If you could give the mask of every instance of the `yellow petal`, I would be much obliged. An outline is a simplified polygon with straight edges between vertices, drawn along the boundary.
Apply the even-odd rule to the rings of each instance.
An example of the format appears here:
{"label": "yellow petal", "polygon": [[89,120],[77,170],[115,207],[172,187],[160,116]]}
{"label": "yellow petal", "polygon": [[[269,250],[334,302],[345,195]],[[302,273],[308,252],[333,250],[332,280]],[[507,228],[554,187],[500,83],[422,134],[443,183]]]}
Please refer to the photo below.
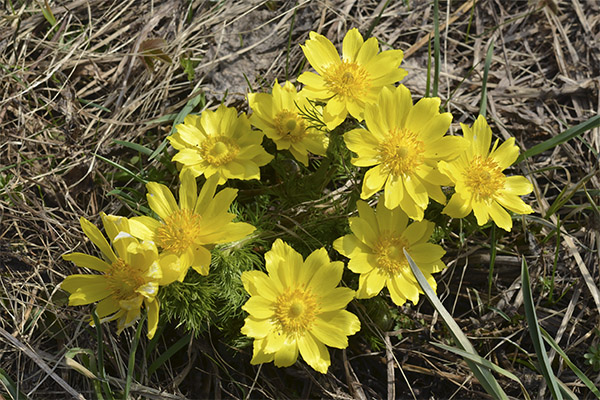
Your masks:
{"label": "yellow petal", "polygon": [[194,209],[195,203],[197,199],[197,187],[196,180],[192,172],[188,169],[183,169],[180,174],[180,185],[179,194],[180,208],[183,209],[192,211]]}
{"label": "yellow petal", "polygon": [[423,185],[417,177],[407,176],[404,180],[404,186],[408,194],[412,199],[417,207],[420,208],[425,209],[429,202],[429,198],[426,187]]}
{"label": "yellow petal", "polygon": [[68,254],[62,256],[64,260],[74,262],[78,267],[85,268],[89,268],[97,271],[104,272],[111,266],[104,261],[96,257],[82,253],[75,252]]}
{"label": "yellow petal", "polygon": [[388,279],[387,285],[390,296],[392,300],[397,306],[401,306],[405,304],[407,300],[406,296],[399,290],[398,286],[394,284],[394,279],[397,279],[395,278],[391,278],[393,279]]}
{"label": "yellow petal", "polygon": [[365,251],[369,251],[369,247],[362,243],[355,235],[350,234],[339,238],[334,241],[333,246],[335,250],[346,257],[351,258]]}
{"label": "yellow petal", "polygon": [[509,213],[496,202],[496,201],[492,201],[490,206],[488,210],[491,218],[495,222],[497,226],[505,230],[510,232],[512,228],[512,219]]}
{"label": "yellow petal", "polygon": [[211,254],[209,250],[202,246],[197,245],[192,248],[193,255],[193,259],[191,267],[195,270],[200,274],[205,276],[208,275],[211,259]]}
{"label": "yellow petal", "polygon": [[361,195],[361,199],[367,199],[382,189],[387,180],[389,182],[388,176],[391,180],[391,177],[389,174],[384,172],[382,165],[378,165],[373,168],[369,169],[366,173],[363,180]]}
{"label": "yellow petal", "polygon": [[416,221],[410,224],[403,233],[403,236],[408,242],[411,246],[416,243],[421,242],[426,242],[429,238],[429,236],[425,237],[427,233],[431,233],[431,230],[430,230],[432,223],[426,220]]}
{"label": "yellow petal", "polygon": [[447,215],[453,218],[463,218],[467,216],[472,210],[470,202],[462,197],[459,193],[455,193],[451,198],[446,206],[442,212]]}
{"label": "yellow petal", "polygon": [[529,214],[533,212],[533,210],[530,205],[526,204],[521,198],[515,195],[503,194],[495,199],[503,206],[509,210],[514,212],[518,214]]}
{"label": "yellow petal", "polygon": [[260,339],[264,338],[272,332],[273,328],[273,323],[268,319],[261,319],[250,316],[245,319],[245,324],[241,329],[241,333],[247,336]]}
{"label": "yellow petal", "polygon": [[102,253],[110,262],[114,262],[117,258],[109,244],[104,236],[97,227],[85,218],[81,217],[80,222],[82,229],[85,235],[99,248]]}
{"label": "yellow petal", "polygon": [[249,313],[253,317],[260,319],[265,319],[269,318],[273,316],[275,312],[275,303],[263,297],[259,296],[252,296],[242,307],[242,309]]}
{"label": "yellow petal", "polygon": [[297,281],[298,284],[303,285],[307,284],[313,277],[318,270],[331,262],[327,252],[323,247],[312,252],[306,259],[299,273]]}
{"label": "yellow petal", "polygon": [[264,349],[265,340],[259,339],[255,339],[253,345],[253,356],[251,360],[251,364],[254,365],[266,363],[273,361],[274,355],[273,353],[266,353]]}
{"label": "yellow petal", "polygon": [[413,283],[406,279],[402,274],[390,280],[392,288],[414,304],[417,305],[419,298],[419,292],[415,282]]}
{"label": "yellow petal", "polygon": [[153,300],[155,301],[150,301],[146,300],[145,303],[147,311],[148,318],[147,323],[148,331],[147,335],[148,339],[152,339],[154,336],[157,329],[158,322],[159,318],[159,303],[158,299]]}
{"label": "yellow petal", "polygon": [[525,195],[531,193],[533,189],[533,187],[531,183],[526,177],[522,176],[508,176],[505,181],[504,192],[508,194],[517,195]]}
{"label": "yellow petal", "polygon": [[440,99],[438,98],[423,98],[417,102],[409,112],[406,122],[406,128],[411,131],[416,133],[422,130],[424,121],[429,121],[433,116],[439,115]]}
{"label": "yellow petal", "polygon": [[477,220],[478,225],[482,226],[483,225],[488,222],[489,218],[489,206],[484,203],[485,202],[477,201],[473,201],[473,210]]}
{"label": "yellow petal", "polygon": [[390,232],[396,232],[400,234],[404,231],[407,225],[408,219],[406,214],[401,208],[397,207],[392,210],[390,210],[385,206],[383,201],[379,201],[377,205],[377,210],[376,215],[379,227],[381,232],[387,231]]}
{"label": "yellow petal", "polygon": [[281,293],[267,274],[260,271],[244,271],[241,277],[244,288],[251,296],[255,296],[259,295],[275,302],[280,293]]}
{"label": "yellow petal", "polygon": [[355,297],[355,291],[351,289],[343,287],[337,287],[330,291],[326,294],[320,297],[319,304],[319,308],[321,312],[327,312],[341,309],[346,307],[349,302]]}
{"label": "yellow petal", "polygon": [[174,254],[170,253],[162,253],[159,262],[162,274],[162,278],[158,281],[159,285],[164,286],[168,285],[173,282],[177,280],[182,280],[189,266],[183,264],[178,256]]}
{"label": "yellow petal", "polygon": [[339,283],[341,279],[344,267],[343,262],[336,261],[322,266],[318,269],[308,284],[308,286],[312,292],[321,295],[325,295],[334,289]]}
{"label": "yellow petal", "polygon": [[151,182],[146,185],[148,192],[147,197],[149,205],[154,212],[162,219],[165,219],[173,213],[179,210],[176,200],[170,190],[164,185],[155,182]]}
{"label": "yellow petal", "polygon": [[410,203],[414,201],[406,194],[402,178],[394,175],[390,175],[385,184],[384,193],[384,203],[385,207],[391,210],[397,207],[407,198]]}
{"label": "yellow petal", "polygon": [[375,268],[365,276],[365,284],[366,294],[371,297],[375,296],[380,293],[385,285],[387,276],[383,273],[377,268]]}
{"label": "yellow petal", "polygon": [[372,248],[377,240],[377,233],[369,223],[365,220],[359,217],[349,218],[350,227],[355,236],[362,242],[370,248]]}
{"label": "yellow petal", "polygon": [[130,233],[134,236],[142,240],[154,241],[155,237],[155,231],[163,224],[155,219],[147,216],[140,216],[136,217],[132,217],[129,221]]}
{"label": "yellow petal", "polygon": [[279,350],[275,352],[274,357],[274,362],[275,366],[280,367],[288,367],[292,365],[296,362],[298,355],[298,346],[295,341],[290,343],[285,343]]}
{"label": "yellow petal", "polygon": [[[343,58],[346,61],[355,62],[361,48],[363,45],[364,41],[362,36],[355,27],[347,32],[343,40],[343,44],[342,48]],[[375,48],[375,55],[377,52],[377,48]]]}
{"label": "yellow petal", "polygon": [[[318,372],[325,374],[330,364],[330,358],[328,350],[321,342],[317,341],[311,333],[306,333],[305,335],[298,339],[298,347],[303,358],[306,362],[309,365]],[[276,362],[277,360],[277,354],[276,356]]]}
{"label": "yellow petal", "polygon": [[419,243],[410,246],[410,249],[407,249],[410,255],[419,266],[421,262],[422,263],[432,263],[440,260],[441,258],[446,252],[441,246],[431,243]]}
{"label": "yellow petal", "polygon": [[373,268],[377,267],[377,263],[375,255],[371,253],[361,252],[354,255],[350,260],[348,264],[348,268],[352,271],[356,273],[362,274],[370,272]]}
{"label": "yellow petal", "polygon": [[495,151],[490,154],[490,157],[494,159],[498,164],[501,170],[506,169],[514,163],[518,157],[519,152],[519,148],[515,144],[515,138],[511,137],[499,146]]}

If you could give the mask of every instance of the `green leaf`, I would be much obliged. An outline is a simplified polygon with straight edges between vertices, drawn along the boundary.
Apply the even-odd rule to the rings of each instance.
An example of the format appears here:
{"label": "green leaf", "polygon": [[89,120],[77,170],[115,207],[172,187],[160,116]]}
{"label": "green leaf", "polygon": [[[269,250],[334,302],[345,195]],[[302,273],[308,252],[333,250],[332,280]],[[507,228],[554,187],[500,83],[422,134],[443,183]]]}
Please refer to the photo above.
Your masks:
{"label": "green leaf", "polygon": [[533,147],[527,150],[520,155],[515,163],[516,164],[529,157],[536,155],[553,148],[560,144],[579,136],[585,132],[600,126],[600,115],[596,115],[588,120],[568,129],[560,134]]}
{"label": "green leaf", "polygon": [[544,339],[563,359],[567,365],[598,399],[600,399],[600,391],[590,379],[572,362],[566,354],[559,346],[549,334],[541,327],[540,330]]}
{"label": "green leaf", "polygon": [[8,395],[14,400],[28,400],[27,396],[20,391],[19,392],[18,386],[3,369],[0,369],[0,383],[5,387],[8,392]]}
{"label": "green leaf", "polygon": [[[456,344],[463,350],[473,355],[479,356],[467,337],[462,331],[450,314],[445,308],[429,284],[421,271],[411,258],[408,252],[404,249],[405,256],[414,275],[428,300],[440,315],[450,331]],[[488,368],[483,367],[474,362],[469,359],[465,359],[465,361],[479,382],[486,391],[488,393],[496,399],[508,399],[508,397]]]}
{"label": "green leaf", "polygon": [[157,369],[176,353],[190,342],[192,336],[191,332],[180,339],[170,347],[155,360],[150,366],[148,370],[148,376],[152,375]]}
{"label": "green leaf", "polygon": [[558,381],[553,372],[546,352],[541,334],[531,290],[528,268],[524,257],[522,263],[521,277],[523,297],[526,318],[530,335],[538,360],[539,368],[549,388],[554,399],[562,400],[562,396]]}
{"label": "green leaf", "polygon": [[113,143],[124,146],[139,152],[148,156],[152,154],[152,150],[142,145],[135,143],[134,143],[127,141],[118,140],[114,139]]}
{"label": "green leaf", "polygon": [[104,157],[97,154],[93,155],[98,158],[116,168],[124,172],[128,175],[132,177],[134,179],[144,184],[148,183],[148,181],[142,178],[137,174],[126,168]]}
{"label": "green leaf", "polygon": [[518,383],[523,393],[525,399],[530,400],[531,398],[527,392],[524,386],[518,377],[509,371],[504,369],[488,360],[478,355],[475,355],[457,348],[449,346],[439,343],[430,343],[435,346],[451,352],[456,354],[477,364],[483,367],[487,368],[508,378]]}
{"label": "green leaf", "polygon": [[[195,107],[202,102],[204,105],[205,99],[204,92],[201,92],[195,96],[190,98],[186,105],[177,115],[173,123],[173,125],[169,134],[170,135],[174,133],[178,124],[183,123],[186,116],[192,112]],[[165,139],[159,146],[150,156],[149,161],[153,160],[155,158],[163,151],[167,144],[167,139]]]}
{"label": "green leaf", "polygon": [[479,114],[486,118],[487,100],[487,82],[489,70],[491,64],[493,53],[494,46],[494,42],[493,38],[492,38],[488,47],[485,64],[484,67],[484,71],[482,83],[481,95],[480,110]]}

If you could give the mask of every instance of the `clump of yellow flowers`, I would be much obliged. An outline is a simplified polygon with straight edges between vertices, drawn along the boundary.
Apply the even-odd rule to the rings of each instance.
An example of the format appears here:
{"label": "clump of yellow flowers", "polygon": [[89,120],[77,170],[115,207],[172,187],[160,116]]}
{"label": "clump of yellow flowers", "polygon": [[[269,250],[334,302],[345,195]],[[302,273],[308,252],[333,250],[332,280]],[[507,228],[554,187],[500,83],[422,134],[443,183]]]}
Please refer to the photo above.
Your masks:
{"label": "clump of yellow flowers", "polygon": [[[354,298],[365,299],[378,296],[385,287],[393,303],[400,307],[409,301],[416,305],[422,292],[404,254],[406,249],[435,291],[437,285],[433,274],[443,271],[445,250],[431,241],[436,224],[423,218],[431,200],[444,205],[443,212],[453,218],[465,218],[472,210],[479,226],[491,220],[507,232],[513,227],[510,212],[527,215],[534,210],[519,197],[531,193],[532,185],[524,176],[506,176],[503,171],[516,161],[519,150],[513,138],[492,146],[492,132],[484,117],[479,116],[471,127],[461,124],[463,136],[448,135],[453,115],[440,111],[440,98],[422,98],[415,102],[408,88],[399,83],[408,73],[400,67],[404,55],[401,50],[380,50],[377,38],[364,39],[357,29],[349,30],[342,41],[342,55],[326,37],[312,31],[301,49],[314,70],[300,74],[301,91],[292,81],[275,82],[270,93],[248,93],[249,116],[225,105],[186,117],[168,139],[175,152],[172,159],[180,168],[178,199],[165,184],[150,182],[146,185],[148,205],[154,214],[128,218],[101,214],[106,236],[84,217],[80,221],[84,234],[100,249],[100,257],[72,251],[62,258],[99,273],[68,275],[61,287],[70,293],[69,305],[83,305],[98,302],[96,310],[101,322],[116,320],[119,332],[138,321],[143,309],[148,313],[148,338],[152,338],[157,329],[160,307],[157,294],[161,287],[184,280],[190,268],[202,275],[210,274],[211,250],[215,245],[239,241],[255,233],[255,226],[233,220],[238,216],[230,211],[238,190],[227,186],[218,191],[216,187],[238,180],[261,179],[261,170],[275,158],[262,147],[265,135],[279,152],[287,152],[306,167],[315,157],[326,157],[331,130],[343,135],[345,146],[355,154],[350,163],[365,168],[356,215],[348,219],[350,233],[335,239],[304,257],[279,238],[264,255],[264,271],[246,271],[239,275],[249,298],[242,308],[248,315],[240,332],[253,339],[252,365],[272,362],[280,368],[294,364],[299,356],[317,372],[326,373],[331,363],[328,347],[343,349],[348,346],[348,337],[360,331],[359,317],[346,309]],[[345,265],[342,261],[332,261],[326,248],[332,248],[348,259],[348,269],[359,275],[357,289],[340,286]],[[340,126],[350,116],[355,125],[343,133]],[[454,187],[449,202],[442,187]],[[197,178],[204,180],[199,192]]]}

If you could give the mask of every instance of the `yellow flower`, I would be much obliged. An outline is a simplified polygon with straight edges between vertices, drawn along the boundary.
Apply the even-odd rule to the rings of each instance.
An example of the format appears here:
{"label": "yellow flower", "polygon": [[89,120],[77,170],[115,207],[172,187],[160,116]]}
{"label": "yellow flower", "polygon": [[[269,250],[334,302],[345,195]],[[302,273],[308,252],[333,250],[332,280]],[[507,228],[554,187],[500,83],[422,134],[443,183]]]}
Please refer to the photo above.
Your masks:
{"label": "yellow flower", "polygon": [[65,260],[74,262],[78,267],[87,268],[101,272],[101,274],[77,274],[68,276],[61,284],[62,289],[70,293],[68,304],[72,306],[89,304],[98,301],[96,311],[101,322],[117,320],[119,334],[124,328],[132,325],[139,317],[142,303],[148,311],[148,339],[153,337],[157,327],[159,311],[159,302],[155,297],[158,292],[159,281],[162,276],[157,248],[152,242],[144,241],[140,242],[129,233],[126,218],[102,215],[103,225],[112,244],[112,248],[98,228],[84,218],[79,219],[85,235],[102,251],[103,259],[82,253],[75,252],[62,256]]}
{"label": "yellow flower", "polygon": [[283,88],[276,81],[271,94],[259,93],[252,93],[248,94],[249,105],[253,112],[250,118],[251,124],[261,130],[276,143],[278,150],[288,149],[297,160],[307,166],[308,162],[307,151],[319,155],[325,155],[329,140],[325,134],[312,127],[299,113],[299,109],[304,110],[311,107],[303,92],[298,93],[291,82],[286,81]]}
{"label": "yellow flower", "polygon": [[512,218],[504,208],[519,214],[528,214],[533,212],[532,208],[524,202],[519,196],[528,194],[532,192],[532,186],[528,179],[522,176],[505,176],[502,171],[514,163],[518,156],[519,151],[514,138],[510,138],[498,147],[498,139],[490,151],[492,132],[483,116],[479,116],[471,128],[461,124],[464,136],[467,140],[469,145],[459,158],[451,162],[440,162],[439,169],[454,182],[456,191],[442,212],[454,218],[463,218],[473,211],[479,225],[484,225],[490,218],[502,229],[510,231],[512,227]]}
{"label": "yellow flower", "polygon": [[401,307],[408,299],[415,305],[418,301],[421,290],[403,253],[404,247],[423,273],[432,288],[436,290],[436,282],[432,274],[440,271],[446,267],[441,258],[445,253],[441,246],[427,242],[434,229],[434,224],[426,220],[414,222],[407,226],[408,220],[407,215],[399,208],[388,210],[380,200],[375,213],[366,202],[358,200],[357,205],[359,216],[348,219],[352,233],[334,240],[333,246],[337,251],[350,259],[348,267],[351,271],[360,274],[357,298],[370,298],[376,296],[386,285],[394,303]]}
{"label": "yellow flower", "polygon": [[219,175],[212,175],[206,182],[198,195],[196,181],[191,171],[185,169],[180,173],[179,206],[170,190],[162,184],[151,182],[146,185],[148,192],[147,197],[150,208],[160,217],[160,221],[147,216],[133,217],[129,222],[132,234],[144,240],[153,241],[161,250],[161,262],[164,278],[160,281],[160,285],[166,285],[176,280],[183,281],[189,266],[202,275],[208,275],[211,258],[211,254],[206,245],[226,243],[240,240],[256,230],[252,225],[240,222],[231,222],[235,215],[227,212],[237,193],[237,189],[225,188],[215,195]]}
{"label": "yellow flower", "polygon": [[183,164],[183,169],[190,169],[196,177],[204,174],[207,178],[215,174],[219,176],[219,184],[223,184],[228,179],[239,179],[243,180],[260,179],[260,167],[269,163],[274,158],[261,147],[263,136],[262,132],[252,130],[247,116],[243,114],[238,117],[236,109],[220,105],[216,111],[205,110],[201,116],[193,115],[185,116],[184,123],[176,126],[177,131],[168,138],[172,146],[179,151],[172,160]]}
{"label": "yellow flower", "polygon": [[400,50],[389,50],[379,53],[379,46],[376,38],[370,38],[365,41],[357,29],[352,29],[344,36],[341,60],[335,46],[325,37],[314,32],[310,32],[310,39],[301,47],[307,59],[317,73],[305,72],[297,80],[304,84],[308,98],[327,101],[324,111],[325,122],[330,130],[341,124],[349,113],[359,121],[363,119],[365,104],[375,104],[380,91],[385,86],[392,85],[406,77],[407,72],[399,67],[404,53]]}
{"label": "yellow flower", "polygon": [[383,188],[385,205],[389,210],[400,206],[412,219],[421,220],[430,198],[442,204],[447,201],[440,186],[451,183],[437,168],[438,161],[442,159],[451,159],[458,156],[460,152],[468,144],[462,137],[444,136],[450,125],[452,118],[451,113],[439,113],[440,98],[425,98],[420,100],[413,106],[410,91],[402,85],[393,90],[384,87],[376,105],[367,106],[365,117],[367,129],[357,129],[347,132],[344,136],[345,143],[350,150],[357,153],[358,157],[352,159],[352,164],[362,167],[375,166],[366,172],[363,180],[361,198],[367,199]]}
{"label": "yellow flower", "polygon": [[246,335],[255,339],[252,364],[259,364],[273,361],[277,367],[291,366],[297,359],[299,351],[306,363],[319,372],[326,373],[331,361],[327,347],[346,348],[348,344],[347,336],[356,333],[360,328],[360,322],[355,315],[345,310],[346,305],[354,298],[354,291],[348,288],[336,287],[340,282],[343,270],[343,262],[331,262],[325,249],[321,248],[311,253],[304,261],[301,255],[279,238],[265,255],[267,274],[259,271],[248,271],[241,274],[244,287],[251,296],[242,308],[249,313],[241,332]]}

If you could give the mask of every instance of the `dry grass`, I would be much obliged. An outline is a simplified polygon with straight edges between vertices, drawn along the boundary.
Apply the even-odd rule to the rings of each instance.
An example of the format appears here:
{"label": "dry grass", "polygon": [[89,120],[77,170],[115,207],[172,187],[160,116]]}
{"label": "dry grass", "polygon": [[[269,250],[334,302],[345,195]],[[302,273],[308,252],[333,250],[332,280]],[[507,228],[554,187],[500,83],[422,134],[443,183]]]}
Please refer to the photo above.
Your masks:
{"label": "dry grass", "polygon": [[[94,252],[78,227],[80,215],[97,222],[98,212],[126,212],[126,205],[109,192],[128,185],[141,191],[139,182],[117,179],[114,167],[98,159],[96,154],[123,165],[135,165],[135,153],[113,143],[114,138],[157,148],[172,127],[157,118],[176,113],[202,89],[211,106],[223,100],[243,109],[248,79],[254,89],[268,88],[275,79],[293,78],[303,63],[300,47],[312,29],[339,43],[348,28],[357,27],[364,34],[375,21],[386,3],[374,1],[250,2],[99,0],[48,1],[56,22],[53,28],[41,13],[44,2],[4,1],[0,24],[0,367],[32,398],[94,397],[91,381],[66,365],[64,354],[68,348],[96,348],[94,332],[85,326],[89,308],[66,308],[66,296],[57,286],[75,268],[60,257],[71,250]],[[530,391],[544,397],[542,378],[526,366],[533,351],[522,318],[518,253],[526,255],[539,301],[537,317],[568,355],[600,385],[598,374],[583,364],[583,353],[600,339],[596,330],[600,320],[600,298],[594,298],[600,286],[600,237],[598,155],[600,148],[600,132],[598,128],[521,164],[517,167],[535,183],[535,196],[530,199],[537,214],[500,239],[491,304],[498,312],[487,309],[488,237],[480,233],[446,240],[448,269],[441,275],[438,293],[461,326],[477,344],[479,352],[520,377]],[[499,1],[478,0],[466,42],[471,0],[441,4],[441,25],[442,62],[439,93],[455,119],[455,132],[459,122],[471,123],[479,109],[484,55],[491,38],[496,44],[488,81],[488,120],[499,137],[515,136],[521,148],[528,148],[598,114],[600,93],[600,5],[594,0]],[[269,364],[259,368],[249,366],[248,348],[232,349],[210,336],[194,340],[152,379],[141,377],[132,394],[144,398],[236,398],[249,393],[251,397],[280,398],[296,397],[381,398],[394,394],[401,398],[486,398],[463,361],[428,344],[446,336],[428,304],[402,309],[410,322],[396,331],[377,331],[387,346],[375,351],[358,338],[347,351],[335,353],[331,374],[321,376],[301,365],[281,371]],[[381,43],[408,53],[403,66],[410,72],[404,83],[418,96],[424,95],[427,65],[427,42],[419,41],[433,30],[431,1],[389,2],[372,33]],[[118,337],[104,326],[107,366],[121,385],[132,331]],[[546,239],[559,219],[562,227],[555,283],[557,293],[565,293],[556,303],[549,303],[541,281],[552,274],[557,237]],[[139,56],[146,40],[161,37],[172,63],[156,60],[151,71]],[[583,398],[591,396],[574,374],[553,355],[559,378]],[[191,82],[180,65],[183,58],[197,62]],[[509,394],[519,397],[521,392],[513,382],[500,379]],[[160,161],[154,160],[140,170],[160,169]],[[561,197],[566,203],[546,216]]]}

